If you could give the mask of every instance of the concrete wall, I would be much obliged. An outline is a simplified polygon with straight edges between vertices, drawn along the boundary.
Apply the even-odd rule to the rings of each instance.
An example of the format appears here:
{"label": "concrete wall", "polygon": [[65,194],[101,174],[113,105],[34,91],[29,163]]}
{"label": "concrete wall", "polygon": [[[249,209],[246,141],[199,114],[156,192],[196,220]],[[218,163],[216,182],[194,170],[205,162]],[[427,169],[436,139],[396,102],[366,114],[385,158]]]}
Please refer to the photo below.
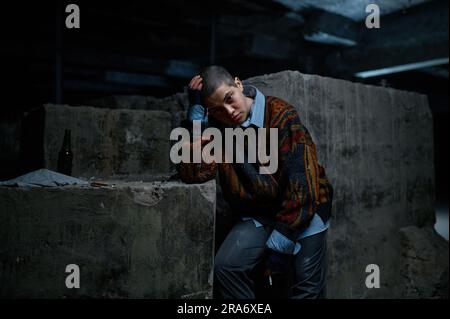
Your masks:
{"label": "concrete wall", "polygon": [[10,177],[10,178],[14,177],[18,170],[18,165],[20,162],[20,149],[21,127],[21,122],[19,116],[7,116],[3,117],[0,113],[0,176]]}
{"label": "concrete wall", "polygon": [[[115,182],[115,186],[96,188],[91,187],[15,188],[0,187],[1,212],[0,217],[0,298],[76,298],[80,297],[111,298],[203,298],[212,296],[212,283],[215,199],[215,183],[213,181],[200,185],[187,185],[176,182],[159,182],[147,183]],[[80,289],[67,289],[65,285],[66,276],[65,269],[68,264],[77,264],[80,268]]]}
{"label": "concrete wall", "polygon": [[170,147],[170,135],[172,116],[166,111],[121,110],[104,109],[89,107],[74,107],[46,104],[45,109],[45,120],[43,148],[44,152],[44,167],[56,171],[58,155],[64,136],[65,129],[70,129],[72,133],[72,150],[74,154],[72,176],[94,177],[108,177],[114,175],[125,175],[167,174],[170,170],[170,161],[169,157]]}
{"label": "concrete wall", "polygon": [[116,109],[132,109],[165,111],[170,113],[174,113],[188,109],[189,103],[186,93],[176,93],[174,95],[162,98],[157,98],[149,96],[135,95],[114,95],[102,98],[86,101],[86,105],[88,105],[105,108]]}
{"label": "concrete wall", "polygon": [[[428,105],[426,96],[414,93],[360,84],[290,71],[255,77],[245,81],[258,87],[264,94],[280,97],[295,106],[317,145],[319,162],[323,164],[335,189],[334,214],[329,231],[329,283],[328,296],[332,298],[360,298],[435,297],[444,294],[448,297],[448,243],[434,232],[434,176],[432,116]],[[367,289],[365,285],[367,264],[376,264],[380,267],[381,289]],[[410,257],[412,252],[423,246],[430,247],[424,259]],[[415,272],[410,269],[426,269],[428,272]]]}
{"label": "concrete wall", "polygon": [[135,109],[140,110],[145,110],[164,111],[170,113],[172,117],[172,128],[180,126],[181,120],[186,119],[186,112],[189,106],[188,96],[185,91],[173,95],[162,98],[156,98],[151,96],[133,95],[114,95],[102,98],[90,100],[86,101],[85,105],[103,108],[116,109],[122,109],[131,110]]}

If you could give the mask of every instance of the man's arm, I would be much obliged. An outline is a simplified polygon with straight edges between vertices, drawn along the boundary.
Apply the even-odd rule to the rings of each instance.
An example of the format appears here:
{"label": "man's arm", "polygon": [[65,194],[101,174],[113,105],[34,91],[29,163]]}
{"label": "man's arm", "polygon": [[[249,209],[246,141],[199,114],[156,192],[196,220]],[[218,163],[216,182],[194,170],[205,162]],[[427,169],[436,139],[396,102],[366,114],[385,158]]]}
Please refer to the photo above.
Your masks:
{"label": "man's arm", "polygon": [[[217,165],[215,162],[209,163],[204,163],[203,161],[200,163],[186,163],[180,162],[182,163],[177,164],[176,168],[179,175],[182,181],[186,183],[202,183],[210,180],[215,178],[217,171]],[[198,147],[199,141],[196,141],[190,144],[190,149],[192,150],[197,147]]]}
{"label": "man's arm", "polygon": [[277,213],[276,218],[275,231],[281,234],[290,240],[295,242],[302,231],[307,228],[314,215],[318,203],[319,191],[319,167],[316,154],[316,148],[308,131],[300,122],[298,114],[295,109],[291,108],[283,114],[283,121],[285,125],[280,131],[279,141],[280,145],[280,160],[281,170],[279,180],[281,206],[281,210]]}
{"label": "man's arm", "polygon": [[[201,77],[197,75],[192,78],[188,86],[189,102],[190,104],[186,120],[184,120],[182,124],[191,134],[193,133],[192,124],[194,120],[198,120],[202,121],[202,125],[207,125],[207,119],[204,108],[201,104],[200,91],[202,88],[202,81]],[[202,183],[215,178],[217,170],[217,163],[204,163],[202,159],[202,163],[179,163],[176,167],[182,181],[186,183]],[[205,144],[209,141],[199,136],[194,136],[193,142],[188,144],[191,155],[198,148],[202,149]]]}
{"label": "man's arm", "polygon": [[274,201],[277,200],[278,192],[278,184],[275,179],[271,174],[259,174],[259,165],[257,164],[248,163],[247,159],[245,157],[244,163],[234,163],[232,164],[242,184],[246,188],[247,192],[251,198],[250,200],[262,202]]}

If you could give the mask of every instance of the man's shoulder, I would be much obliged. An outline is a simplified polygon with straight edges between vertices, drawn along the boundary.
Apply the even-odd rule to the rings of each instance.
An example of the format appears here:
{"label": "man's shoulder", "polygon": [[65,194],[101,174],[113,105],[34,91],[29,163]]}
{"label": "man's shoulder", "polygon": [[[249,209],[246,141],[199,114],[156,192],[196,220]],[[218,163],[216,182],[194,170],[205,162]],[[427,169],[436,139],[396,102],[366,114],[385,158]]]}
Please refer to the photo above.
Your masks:
{"label": "man's shoulder", "polygon": [[278,97],[272,96],[266,96],[266,104],[270,105],[272,111],[274,112],[278,112],[295,111],[295,107],[290,104],[290,103]]}
{"label": "man's shoulder", "polygon": [[304,126],[302,122],[299,114],[294,106],[282,99],[277,97],[269,96],[267,98],[267,103],[271,111],[270,118],[270,127],[277,127],[282,129],[282,134],[286,134],[288,131],[292,132],[288,134],[294,134],[293,139],[296,143],[308,144],[309,145],[314,145],[312,138],[309,133],[308,129]]}
{"label": "man's shoulder", "polygon": [[295,107],[293,106],[288,102],[280,98],[273,96],[267,96],[266,99],[266,105],[268,105],[268,108],[271,114],[272,119],[277,119],[282,120],[280,119],[288,120],[296,118],[298,119],[299,116]]}

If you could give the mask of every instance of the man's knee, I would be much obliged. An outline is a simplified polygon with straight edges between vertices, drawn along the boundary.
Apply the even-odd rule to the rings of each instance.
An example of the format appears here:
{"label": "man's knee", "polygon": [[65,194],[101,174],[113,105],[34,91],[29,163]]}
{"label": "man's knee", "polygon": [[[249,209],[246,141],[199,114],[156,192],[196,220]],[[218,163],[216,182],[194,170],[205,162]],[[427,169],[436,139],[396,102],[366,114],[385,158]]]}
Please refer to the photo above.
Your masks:
{"label": "man's knee", "polygon": [[244,272],[250,269],[252,267],[251,266],[244,263],[239,263],[239,261],[237,260],[231,260],[224,258],[220,256],[216,256],[214,263],[214,273],[219,275],[227,273],[235,273]]}
{"label": "man's knee", "polygon": [[291,294],[292,298],[309,298],[313,299],[318,298],[325,298],[326,292],[326,276],[327,272],[326,243],[326,232],[324,232],[305,239],[303,248],[305,250],[295,259],[295,280],[294,284],[291,288]]}
{"label": "man's knee", "polygon": [[226,261],[222,259],[216,258],[214,262],[214,274],[219,276],[228,271],[229,271],[230,267]]}

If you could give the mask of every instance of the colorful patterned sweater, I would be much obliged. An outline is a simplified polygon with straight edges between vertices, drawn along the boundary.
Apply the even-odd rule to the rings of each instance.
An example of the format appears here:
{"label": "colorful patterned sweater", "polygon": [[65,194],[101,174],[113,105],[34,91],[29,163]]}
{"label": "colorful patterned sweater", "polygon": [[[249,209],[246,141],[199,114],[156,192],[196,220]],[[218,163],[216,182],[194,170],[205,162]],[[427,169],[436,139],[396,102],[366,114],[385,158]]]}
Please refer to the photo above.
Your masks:
{"label": "colorful patterned sweater", "polygon": [[[327,178],[323,167],[318,164],[315,145],[308,131],[302,124],[295,108],[279,98],[266,96],[264,128],[278,128],[278,170],[273,174],[259,174],[259,163],[252,163],[199,163],[181,163],[176,166],[182,181],[189,183],[201,183],[215,178],[218,170],[220,183],[225,198],[236,213],[242,216],[251,216],[263,224],[271,226],[290,239],[295,241],[300,233],[307,228],[315,213],[319,214],[325,224],[330,217],[333,193],[333,189]],[[220,124],[211,120],[210,126],[224,129]]]}

